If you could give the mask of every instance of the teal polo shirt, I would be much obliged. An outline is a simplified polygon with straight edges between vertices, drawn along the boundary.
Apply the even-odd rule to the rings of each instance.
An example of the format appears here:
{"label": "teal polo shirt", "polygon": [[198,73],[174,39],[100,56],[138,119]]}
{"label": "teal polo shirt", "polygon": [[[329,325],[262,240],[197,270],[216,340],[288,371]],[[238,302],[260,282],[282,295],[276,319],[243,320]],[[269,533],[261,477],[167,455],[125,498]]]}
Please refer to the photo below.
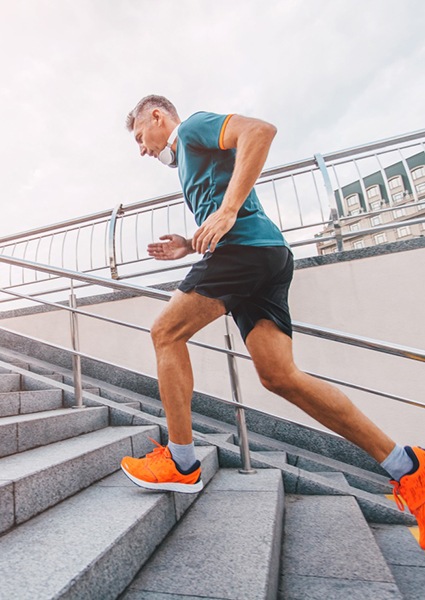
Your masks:
{"label": "teal polo shirt", "polygon": [[[236,151],[234,149],[226,150],[222,147],[225,128],[231,115],[222,115],[206,112],[197,112],[181,123],[179,129],[176,155],[179,175],[186,203],[194,215],[196,223],[199,227],[208,217],[220,207],[234,169]],[[253,188],[238,213],[236,222],[232,228],[219,242],[218,246],[229,244],[256,246],[288,246],[280,230],[266,215]]]}

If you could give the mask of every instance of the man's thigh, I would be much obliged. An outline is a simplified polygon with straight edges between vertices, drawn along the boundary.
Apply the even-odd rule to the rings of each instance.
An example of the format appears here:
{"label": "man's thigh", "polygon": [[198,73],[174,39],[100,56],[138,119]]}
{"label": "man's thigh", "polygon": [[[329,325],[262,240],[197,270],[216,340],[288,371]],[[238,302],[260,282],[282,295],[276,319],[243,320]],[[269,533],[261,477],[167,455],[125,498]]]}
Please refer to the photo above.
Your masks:
{"label": "man's thigh", "polygon": [[293,357],[292,340],[290,336],[281,331],[275,323],[269,320],[259,320],[249,334],[246,340],[247,347],[256,368],[260,376],[280,374],[282,378],[295,367]]}
{"label": "man's thigh", "polygon": [[226,313],[224,303],[220,300],[207,297],[193,291],[185,293],[177,290],[165,308],[156,320],[154,327],[158,327],[173,338],[185,339],[189,339],[198,331]]}

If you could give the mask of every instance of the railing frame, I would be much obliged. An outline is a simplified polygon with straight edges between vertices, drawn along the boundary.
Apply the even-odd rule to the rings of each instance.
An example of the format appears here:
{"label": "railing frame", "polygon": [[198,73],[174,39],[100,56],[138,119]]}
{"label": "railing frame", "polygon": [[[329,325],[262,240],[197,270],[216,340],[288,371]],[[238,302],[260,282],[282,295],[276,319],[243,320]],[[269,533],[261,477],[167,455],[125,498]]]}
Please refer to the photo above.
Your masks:
{"label": "railing frame", "polygon": [[113,210],[111,216],[109,226],[108,238],[109,256],[109,262],[112,279],[118,279],[118,274],[116,252],[116,229],[118,217],[124,213],[123,206],[122,204],[118,204]]}
{"label": "railing frame", "polygon": [[[245,414],[243,407],[237,407],[236,412],[238,438],[242,462],[242,468],[238,470],[244,474],[252,474],[256,472],[251,465],[250,455]],[[228,354],[227,356],[233,401],[242,406],[242,397],[239,383],[239,379],[236,362],[236,357],[232,354]],[[225,341],[226,346],[229,350],[233,350],[233,337],[230,332],[229,323],[229,316],[226,314],[225,319],[226,328]]]}
{"label": "railing frame", "polygon": [[[425,129],[340,151],[322,154],[316,153],[313,158],[306,159],[278,167],[264,170],[256,184],[273,183],[273,192],[276,198],[276,181],[296,175],[317,172],[321,174],[331,218],[323,219],[322,205],[319,199],[323,220],[313,223],[303,224],[303,218],[300,212],[300,226],[287,229],[281,228],[284,234],[297,230],[302,230],[317,226],[333,226],[329,236],[316,236],[290,243],[295,248],[330,241],[336,242],[337,251],[343,250],[343,241],[354,236],[349,233],[341,234],[342,223],[349,217],[339,216],[329,171],[330,166],[335,170],[335,165],[342,165],[352,160],[368,158],[373,157],[378,160],[379,169],[383,175],[384,183],[388,193],[388,184],[386,175],[378,156],[384,154],[417,145],[424,147]],[[116,243],[116,229],[119,219],[136,214],[135,211],[145,211],[184,203],[182,192],[170,194],[126,205],[120,204],[114,208],[20,233],[6,236],[0,238],[0,247],[9,244],[17,243],[21,240],[34,241],[49,234],[53,235],[64,234],[64,243],[68,231],[77,231],[77,238],[82,227],[98,225],[104,222],[108,223],[106,234],[107,258],[108,264],[102,265],[102,269],[109,268],[114,279],[119,279]],[[382,226],[393,230],[401,223],[409,225],[424,223],[425,219],[406,219]],[[401,159],[405,167],[411,185],[414,198],[418,200],[416,191],[406,165],[406,160],[401,153]],[[373,228],[357,232],[361,235],[380,230]],[[284,221],[278,202],[277,210],[279,223]],[[151,271],[145,271],[136,275],[149,275]],[[315,186],[317,191],[317,179],[313,176]],[[92,248],[93,229],[91,235],[90,248]],[[298,193],[295,188],[295,195],[298,203]],[[38,247],[34,262],[37,262]],[[50,244],[49,257],[52,250]],[[24,248],[24,258],[27,253]],[[11,253],[15,251],[13,246]]]}
{"label": "railing frame", "polygon": [[70,315],[70,322],[71,342],[74,353],[72,356],[74,381],[75,399],[76,405],[72,408],[83,408],[82,378],[81,365],[81,358],[79,354],[80,348],[79,337],[78,316],[76,311],[77,307],[77,299],[74,292],[73,281],[71,278],[70,283],[69,307],[71,308]]}

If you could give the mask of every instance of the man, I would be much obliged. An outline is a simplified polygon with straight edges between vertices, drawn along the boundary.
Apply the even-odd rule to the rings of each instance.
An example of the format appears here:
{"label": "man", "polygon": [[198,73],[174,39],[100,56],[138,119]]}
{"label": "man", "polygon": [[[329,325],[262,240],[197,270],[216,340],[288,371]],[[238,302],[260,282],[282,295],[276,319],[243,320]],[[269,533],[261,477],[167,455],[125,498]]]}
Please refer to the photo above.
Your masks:
{"label": "man", "polygon": [[156,352],[160,393],[168,424],[169,441],[166,447],[159,446],[140,460],[125,456],[122,462],[122,469],[136,484],[146,488],[194,493],[202,489],[201,469],[195,455],[191,425],[192,370],[186,343],[198,330],[230,311],[239,328],[262,383],[266,388],[290,401],[321,423],[365,450],[380,463],[392,477],[395,494],[401,495],[417,518],[420,530],[420,546],[425,549],[425,449],[398,446],[352,404],[342,392],[326,383],[301,372],[293,362],[290,317],[287,300],[293,269],[292,253],[278,228],[265,215],[253,187],[264,166],[276,130],[274,126],[263,121],[238,115],[220,115],[199,111],[182,123],[174,106],[165,97],[152,95],[142,99],[127,117],[127,127],[134,135],[142,156],[151,156],[170,166],[177,166],[186,202],[193,213],[198,227],[193,239],[188,240],[176,234],[163,236],[160,242],[148,245],[148,254],[158,260],[174,260],[195,252],[204,256],[195,264],[153,326],[151,333]]}

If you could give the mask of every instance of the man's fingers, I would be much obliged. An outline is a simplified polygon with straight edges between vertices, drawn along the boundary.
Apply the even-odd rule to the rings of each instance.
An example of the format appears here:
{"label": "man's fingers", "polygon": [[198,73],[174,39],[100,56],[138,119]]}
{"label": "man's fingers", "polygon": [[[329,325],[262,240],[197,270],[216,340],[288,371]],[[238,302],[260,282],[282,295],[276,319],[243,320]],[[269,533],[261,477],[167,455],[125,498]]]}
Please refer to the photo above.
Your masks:
{"label": "man's fingers", "polygon": [[213,238],[214,238],[214,232],[206,232],[205,234],[200,241],[200,253],[203,254],[207,251]]}
{"label": "man's fingers", "polygon": [[163,245],[161,244],[151,244],[147,246],[148,252],[156,253],[154,252],[163,252],[164,250]]}
{"label": "man's fingers", "polygon": [[219,241],[220,241],[221,237],[220,235],[216,234],[210,242],[209,247],[210,252],[214,252]]}
{"label": "man's fingers", "polygon": [[205,253],[208,249],[210,252],[214,252],[216,245],[219,240],[221,236],[220,237],[217,233],[215,236],[211,237],[210,238],[207,243],[205,248],[204,251]]}
{"label": "man's fingers", "polygon": [[195,233],[192,239],[192,247],[197,253],[204,254],[209,249],[212,253],[215,249],[217,244],[225,232],[224,232],[222,227],[217,223],[206,224],[206,221]]}
{"label": "man's fingers", "polygon": [[194,251],[199,252],[198,248],[200,235],[201,235],[201,231],[199,228],[195,233],[192,239],[192,247]]}
{"label": "man's fingers", "polygon": [[199,253],[203,253],[203,249],[205,241],[206,232],[201,231],[197,237],[196,244],[196,251]]}
{"label": "man's fingers", "polygon": [[203,254],[207,251],[210,244],[214,237],[218,237],[219,240],[221,236],[213,231],[215,230],[208,230],[201,227],[195,234],[192,240],[192,246],[195,251],[201,254]]}
{"label": "man's fingers", "polygon": [[165,260],[169,259],[169,253],[165,252],[163,248],[157,248],[152,250],[148,249],[148,254],[156,260]]}
{"label": "man's fingers", "polygon": [[195,233],[192,239],[192,249],[196,251],[197,251],[198,241],[199,237],[201,233],[201,229],[198,229]]}
{"label": "man's fingers", "polygon": [[210,237],[209,235],[205,237],[204,238],[202,241],[201,248],[201,254],[204,254],[208,249],[210,241]]}

